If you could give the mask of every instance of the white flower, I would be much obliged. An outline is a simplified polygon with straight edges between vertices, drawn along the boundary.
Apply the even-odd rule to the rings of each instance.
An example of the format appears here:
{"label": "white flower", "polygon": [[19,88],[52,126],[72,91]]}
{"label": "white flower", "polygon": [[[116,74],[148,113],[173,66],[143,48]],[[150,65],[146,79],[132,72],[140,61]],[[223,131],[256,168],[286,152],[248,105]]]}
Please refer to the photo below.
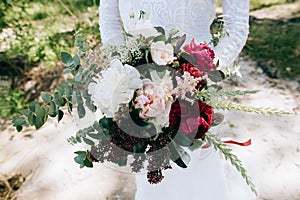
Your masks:
{"label": "white flower", "polygon": [[135,90],[142,87],[142,82],[140,78],[140,73],[133,67],[127,64],[123,65],[119,60],[115,59],[110,64],[109,68],[103,71],[102,72],[102,77],[94,79],[95,82],[89,84],[88,89],[88,93],[93,97],[91,97],[95,105],[102,111],[105,117],[114,118],[114,113],[118,111],[120,104],[124,104],[128,103],[132,100]]}
{"label": "white flower", "polygon": [[174,60],[174,50],[171,44],[166,44],[162,41],[157,41],[159,42],[154,42],[152,43],[150,49],[151,47],[151,53],[152,59],[156,64],[161,65],[165,65]]}
{"label": "white flower", "polygon": [[158,36],[159,34],[157,30],[155,29],[150,20],[139,20],[133,21],[135,19],[130,19],[132,20],[131,24],[129,28],[128,33],[135,36],[140,35],[141,35],[147,38],[147,37],[154,36]]}

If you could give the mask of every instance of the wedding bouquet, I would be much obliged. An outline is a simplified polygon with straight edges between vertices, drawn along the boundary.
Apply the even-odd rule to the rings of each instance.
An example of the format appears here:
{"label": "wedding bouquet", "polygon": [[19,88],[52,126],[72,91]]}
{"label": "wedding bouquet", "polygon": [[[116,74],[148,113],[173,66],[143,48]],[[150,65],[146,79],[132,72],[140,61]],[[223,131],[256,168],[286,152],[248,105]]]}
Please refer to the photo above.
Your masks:
{"label": "wedding bouquet", "polygon": [[236,104],[227,100],[228,96],[252,94],[258,91],[222,91],[222,81],[237,72],[235,67],[219,69],[214,53],[209,44],[195,43],[194,39],[187,41],[185,35],[178,36],[178,30],[172,30],[168,33],[161,27],[153,28],[145,34],[130,33],[126,35],[126,44],[122,46],[109,46],[101,47],[91,50],[84,36],[80,34],[76,35],[77,54],[72,56],[64,51],[61,55],[62,61],[67,68],[65,73],[70,73],[71,77],[59,86],[53,94],[42,92],[41,97],[44,103],[32,102],[27,110],[20,110],[23,116],[15,118],[13,122],[17,130],[21,131],[24,126],[33,125],[38,129],[47,121],[48,117],[57,117],[59,122],[64,116],[62,108],[66,106],[70,114],[75,109],[79,118],[85,118],[89,112],[97,113],[98,118],[78,131],[75,136],[70,137],[68,141],[73,144],[82,143],[88,145],[87,150],[75,152],[75,161],[82,167],[92,167],[94,162],[110,162],[122,166],[129,166],[134,173],[146,168],[148,181],[153,184],[158,183],[163,179],[162,170],[171,169],[171,164],[175,163],[180,167],[187,168],[190,160],[189,152],[210,145],[224,154],[225,158],[231,162],[243,176],[250,187],[255,193],[255,187],[238,158],[232,153],[230,148],[214,134],[210,133],[210,128],[221,123],[224,115],[216,110],[239,110],[264,114],[284,114],[286,113],[276,109],[250,107]]}

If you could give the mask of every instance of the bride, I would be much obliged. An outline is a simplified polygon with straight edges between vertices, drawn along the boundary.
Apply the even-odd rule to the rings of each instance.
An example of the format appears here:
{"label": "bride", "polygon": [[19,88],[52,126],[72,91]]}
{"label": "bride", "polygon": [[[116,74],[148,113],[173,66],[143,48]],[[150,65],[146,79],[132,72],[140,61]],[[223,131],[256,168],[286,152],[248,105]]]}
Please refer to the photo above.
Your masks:
{"label": "bride", "polygon": [[[187,34],[187,41],[194,37],[197,43],[202,42],[209,41],[211,37],[210,30],[210,26],[215,16],[216,0],[101,0],[99,10],[99,21],[102,43],[105,45],[111,44],[120,45],[124,43],[124,31],[130,31],[130,23],[133,18],[137,19],[141,10],[145,12],[154,26],[162,26],[168,31],[174,28],[178,29],[183,34]],[[224,170],[224,165],[218,154],[211,147],[207,149],[202,149],[191,153],[192,158],[188,168],[184,169],[174,166],[172,170],[168,170],[164,171],[165,180],[155,186],[148,183],[145,174],[141,174],[136,175],[136,181],[137,189],[135,199],[138,200],[168,199],[172,200],[183,199],[192,200],[203,199],[214,200],[237,199],[233,192],[228,189],[234,187],[230,181],[226,180]],[[222,37],[217,46],[213,47],[217,58],[222,68],[232,64],[245,44],[248,35],[249,23],[249,0],[223,0],[222,3],[224,18],[224,29],[230,33]]]}

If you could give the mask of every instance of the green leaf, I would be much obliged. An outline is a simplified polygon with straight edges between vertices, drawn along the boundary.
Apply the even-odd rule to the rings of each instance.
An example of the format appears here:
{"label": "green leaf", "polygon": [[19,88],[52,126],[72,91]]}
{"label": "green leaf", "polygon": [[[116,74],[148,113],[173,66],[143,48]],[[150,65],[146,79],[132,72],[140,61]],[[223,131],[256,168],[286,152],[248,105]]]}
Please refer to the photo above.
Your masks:
{"label": "green leaf", "polygon": [[29,113],[28,118],[28,122],[31,124],[29,125],[34,125],[36,120],[36,116],[32,113]]}
{"label": "green leaf", "polygon": [[87,135],[93,139],[99,140],[103,138],[103,134],[100,133],[96,134],[87,133]]}
{"label": "green leaf", "polygon": [[22,131],[23,127],[24,126],[17,125],[16,128],[17,131],[20,132]]}
{"label": "green leaf", "polygon": [[63,111],[59,110],[58,113],[58,122],[62,119],[64,115]]}
{"label": "green leaf", "polygon": [[180,40],[178,40],[176,45],[174,49],[174,53],[177,54],[179,54],[180,50],[186,39],[186,34],[183,35],[183,36],[178,39]]}
{"label": "green leaf", "polygon": [[45,123],[44,118],[37,118],[37,116],[34,124],[36,129],[37,129],[41,128],[44,124]]}
{"label": "green leaf", "polygon": [[68,53],[66,52],[61,52],[61,59],[63,63],[66,67],[69,67],[73,65],[74,63],[72,56]]}
{"label": "green leaf", "polygon": [[96,144],[91,140],[87,138],[82,138],[85,143],[92,146]]}
{"label": "green leaf", "polygon": [[93,103],[93,102],[90,97],[86,97],[86,105],[89,109],[90,110],[93,112],[97,111],[96,110],[96,108],[94,104]]}
{"label": "green leaf", "polygon": [[73,104],[69,102],[67,103],[68,111],[71,115],[73,108]]}
{"label": "green leaf", "polygon": [[178,32],[179,34],[179,30],[177,29],[171,29],[169,33],[169,38],[171,38],[177,34]]}
{"label": "green leaf", "polygon": [[60,106],[64,106],[66,103],[67,102],[65,98],[63,98],[59,92],[55,92],[54,95],[54,101],[56,105]]}
{"label": "green leaf", "polygon": [[37,118],[44,118],[46,114],[46,113],[45,109],[39,106],[37,107],[36,108],[36,114]]}
{"label": "green leaf", "polygon": [[93,164],[89,159],[85,159],[84,162],[84,166],[90,168],[94,167],[93,166]]}
{"label": "green leaf", "polygon": [[99,122],[102,126],[104,128],[110,129],[112,125],[112,118],[108,118],[104,117],[100,119]]}
{"label": "green leaf", "polygon": [[154,27],[157,31],[163,35],[165,35],[165,30],[161,27]]}
{"label": "green leaf", "polygon": [[77,64],[77,66],[80,65],[80,59],[78,55],[75,55],[73,58],[73,60],[76,66]]}
{"label": "green leaf", "polygon": [[222,123],[224,119],[224,115],[221,113],[215,113],[213,119],[212,124],[211,122],[211,126],[216,126]]}
{"label": "green leaf", "polygon": [[46,104],[49,104],[53,98],[51,94],[45,92],[41,92],[41,96],[43,100]]}
{"label": "green leaf", "polygon": [[78,104],[77,109],[78,115],[80,119],[84,117],[86,113],[85,110],[84,106],[82,105],[84,104]]}
{"label": "green leaf", "polygon": [[102,131],[102,127],[100,126],[99,122],[95,121],[93,125],[93,128],[97,130],[98,131]]}
{"label": "green leaf", "polygon": [[208,73],[208,78],[214,82],[220,82],[225,79],[226,76],[225,75],[221,70],[216,70]]}
{"label": "green leaf", "polygon": [[188,62],[194,65],[196,65],[197,64],[196,59],[194,56],[192,56],[189,54],[185,52],[184,52],[180,54],[180,58],[184,60],[181,62]]}
{"label": "green leaf", "polygon": [[68,85],[66,86],[65,87],[65,93],[68,100],[68,101],[72,101],[73,92],[72,88]]}
{"label": "green leaf", "polygon": [[82,155],[86,156],[87,154],[87,152],[85,151],[75,151],[77,152],[73,152],[78,155]]}
{"label": "green leaf", "polygon": [[201,140],[197,140],[199,139],[195,140],[194,139],[193,144],[188,148],[192,151],[194,151],[201,148],[204,142]]}
{"label": "green leaf", "polygon": [[29,106],[30,111],[35,112],[35,109],[38,103],[39,106],[39,103],[34,101],[30,103]]}
{"label": "green leaf", "polygon": [[166,36],[164,35],[160,35],[156,37],[153,39],[153,42],[164,41],[166,41]]}
{"label": "green leaf", "polygon": [[179,166],[183,168],[187,168],[187,166],[191,159],[189,154],[184,151],[180,146],[176,144],[174,140],[173,139],[169,146],[169,151],[170,149],[171,154],[170,158]]}
{"label": "green leaf", "polygon": [[26,120],[22,117],[17,117],[12,120],[14,121],[12,121],[15,126],[21,126],[26,124]]}
{"label": "green leaf", "polygon": [[192,139],[191,141],[187,136],[182,133],[178,132],[174,138],[173,139],[177,144],[185,147],[189,147],[192,143]]}
{"label": "green leaf", "polygon": [[28,117],[28,116],[30,112],[30,111],[26,109],[23,109],[19,111],[20,113]]}
{"label": "green leaf", "polygon": [[56,117],[57,113],[56,110],[56,106],[54,102],[52,100],[50,103],[49,111],[48,109],[48,114],[52,117]]}
{"label": "green leaf", "polygon": [[142,144],[135,144],[133,147],[133,153],[143,153],[146,151],[146,147],[148,147]]}

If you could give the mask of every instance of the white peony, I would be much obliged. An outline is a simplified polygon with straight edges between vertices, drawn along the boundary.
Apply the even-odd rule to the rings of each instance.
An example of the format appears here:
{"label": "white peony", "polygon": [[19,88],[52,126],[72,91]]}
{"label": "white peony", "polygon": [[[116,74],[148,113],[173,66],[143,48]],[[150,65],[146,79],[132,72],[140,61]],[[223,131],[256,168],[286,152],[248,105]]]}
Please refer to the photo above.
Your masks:
{"label": "white peony", "polygon": [[151,47],[151,53],[152,59],[156,64],[161,65],[165,65],[173,61],[174,59],[174,50],[172,45],[170,44],[165,44],[165,42],[161,41],[157,41],[159,42],[154,42],[152,43],[150,49]]}
{"label": "white peony", "polygon": [[133,67],[127,64],[123,65],[119,60],[115,59],[110,64],[109,68],[103,71],[102,72],[102,76],[94,79],[95,82],[90,83],[88,87],[88,93],[90,94],[95,106],[97,106],[105,116],[109,118],[113,118],[115,113],[119,110],[120,104],[124,104],[128,103],[132,100],[135,90],[142,87],[142,81],[140,78],[140,73]]}

